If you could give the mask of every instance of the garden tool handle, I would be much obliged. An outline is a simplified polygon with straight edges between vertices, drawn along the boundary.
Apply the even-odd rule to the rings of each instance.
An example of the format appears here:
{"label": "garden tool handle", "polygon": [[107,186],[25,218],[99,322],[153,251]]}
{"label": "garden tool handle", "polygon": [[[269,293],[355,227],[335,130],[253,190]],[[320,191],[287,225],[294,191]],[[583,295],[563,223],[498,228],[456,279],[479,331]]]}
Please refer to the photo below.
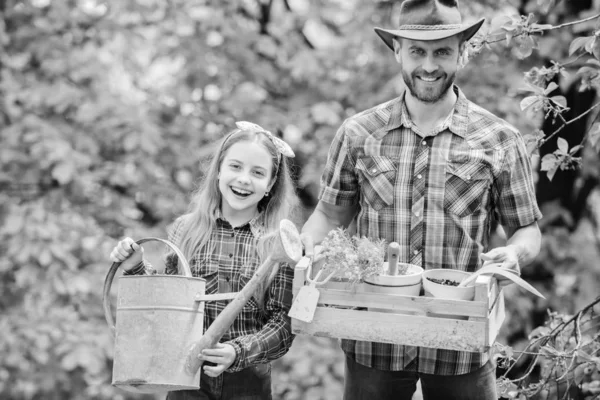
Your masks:
{"label": "garden tool handle", "polygon": [[398,259],[400,251],[400,247],[399,243],[395,242],[391,242],[388,247],[388,269],[387,273],[391,276],[396,276],[398,273]]}
{"label": "garden tool handle", "polygon": [[[121,264],[120,262],[114,262],[111,266],[106,276],[104,284],[103,295],[103,304],[106,321],[113,331],[115,330],[115,322],[110,303],[110,291],[115,274]],[[168,241],[160,238],[149,237],[141,239],[135,242],[139,245],[146,242],[153,241],[158,241],[165,244],[171,248],[177,256],[179,260],[183,270],[183,275],[187,277],[193,277],[188,263],[183,254],[175,245]]]}
{"label": "garden tool handle", "polygon": [[193,374],[199,369],[203,362],[199,357],[202,350],[212,348],[217,344],[222,337],[229,329],[242,310],[245,305],[255,293],[258,288],[262,287],[267,280],[271,271],[278,263],[278,261],[269,256],[256,270],[252,277],[236,295],[232,301],[220,312],[198,341],[192,344],[188,353],[186,367],[188,373]]}

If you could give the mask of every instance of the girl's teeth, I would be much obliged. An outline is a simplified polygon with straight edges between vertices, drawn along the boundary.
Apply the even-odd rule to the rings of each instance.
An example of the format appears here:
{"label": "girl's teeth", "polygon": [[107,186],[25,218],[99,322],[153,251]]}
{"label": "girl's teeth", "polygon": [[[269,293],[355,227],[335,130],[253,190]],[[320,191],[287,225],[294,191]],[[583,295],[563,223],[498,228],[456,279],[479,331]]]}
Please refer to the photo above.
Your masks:
{"label": "girl's teeth", "polygon": [[232,190],[236,193],[244,195],[249,194],[252,192],[248,191],[242,189],[232,188]]}

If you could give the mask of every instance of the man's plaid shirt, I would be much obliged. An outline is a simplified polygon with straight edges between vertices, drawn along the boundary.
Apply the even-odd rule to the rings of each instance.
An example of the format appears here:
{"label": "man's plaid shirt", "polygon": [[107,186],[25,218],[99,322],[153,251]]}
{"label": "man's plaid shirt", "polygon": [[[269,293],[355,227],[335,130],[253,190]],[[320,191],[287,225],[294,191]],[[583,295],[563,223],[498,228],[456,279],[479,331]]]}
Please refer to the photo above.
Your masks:
{"label": "man's plaid shirt", "polygon": [[[493,217],[505,226],[522,227],[542,218],[536,202],[530,162],[522,137],[512,126],[466,99],[463,93],[455,86],[458,99],[453,110],[442,126],[428,134],[421,133],[412,122],[404,104],[404,93],[395,99],[360,113],[346,120],[333,139],[321,181],[320,200],[329,204],[347,206],[359,204],[360,210],[357,216],[357,234],[400,243],[399,261],[421,265],[424,269],[449,268],[473,272],[481,266],[479,255],[487,250]],[[489,358],[486,353],[473,353],[346,340],[342,340],[342,347],[346,354],[361,364],[381,370],[402,370],[441,375],[457,375],[467,373],[485,364]]]}
{"label": "man's plaid shirt", "polygon": [[[227,371],[234,372],[256,364],[266,363],[281,357],[288,351],[292,344],[291,321],[287,315],[292,299],[293,268],[286,264],[282,264],[267,293],[263,310],[259,306],[255,298],[251,298],[220,342],[230,344],[235,348],[237,357],[234,363]],[[245,224],[234,228],[222,217],[217,218],[217,226],[203,250],[197,251],[192,260],[188,260],[193,276],[204,278],[206,282],[205,294],[239,292],[250,279],[260,263],[257,251],[257,241],[264,234],[263,213]],[[204,316],[204,330],[209,326],[230,301],[205,301]],[[184,216],[177,219],[169,229],[168,240],[178,246],[180,245]],[[168,253],[165,272],[169,274],[177,274],[177,256]]]}

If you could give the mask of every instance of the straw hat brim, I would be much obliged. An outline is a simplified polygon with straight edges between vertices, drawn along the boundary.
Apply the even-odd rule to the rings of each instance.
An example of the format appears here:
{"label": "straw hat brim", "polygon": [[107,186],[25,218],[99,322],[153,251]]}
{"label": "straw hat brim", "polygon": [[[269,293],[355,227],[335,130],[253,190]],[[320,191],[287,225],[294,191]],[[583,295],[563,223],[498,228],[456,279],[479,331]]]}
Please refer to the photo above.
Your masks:
{"label": "straw hat brim", "polygon": [[393,45],[393,38],[403,38],[412,40],[429,41],[444,39],[464,32],[464,41],[469,40],[480,28],[485,20],[485,18],[483,18],[473,24],[453,29],[423,29],[416,30],[410,29],[392,30],[380,28],[374,28],[375,31],[390,49],[394,50]]}

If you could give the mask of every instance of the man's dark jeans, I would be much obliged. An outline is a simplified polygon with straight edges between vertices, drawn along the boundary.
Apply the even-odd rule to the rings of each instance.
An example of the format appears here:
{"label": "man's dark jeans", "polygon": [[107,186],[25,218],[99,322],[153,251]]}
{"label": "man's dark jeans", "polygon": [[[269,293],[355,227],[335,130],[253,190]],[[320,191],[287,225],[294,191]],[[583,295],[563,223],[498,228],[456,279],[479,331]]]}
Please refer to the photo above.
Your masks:
{"label": "man's dark jeans", "polygon": [[344,400],[411,400],[416,388],[417,382],[420,378],[424,400],[497,400],[495,367],[491,361],[476,371],[464,375],[448,376],[421,374],[415,372],[395,371],[386,371],[378,370],[364,366],[346,356],[345,381]]}
{"label": "man's dark jeans", "polygon": [[272,400],[271,389],[271,368],[270,364],[259,364],[261,365],[249,367],[238,372],[230,373],[225,372],[216,378],[211,378],[202,373],[200,381],[200,390],[190,391],[173,391],[168,394],[166,400]]}

